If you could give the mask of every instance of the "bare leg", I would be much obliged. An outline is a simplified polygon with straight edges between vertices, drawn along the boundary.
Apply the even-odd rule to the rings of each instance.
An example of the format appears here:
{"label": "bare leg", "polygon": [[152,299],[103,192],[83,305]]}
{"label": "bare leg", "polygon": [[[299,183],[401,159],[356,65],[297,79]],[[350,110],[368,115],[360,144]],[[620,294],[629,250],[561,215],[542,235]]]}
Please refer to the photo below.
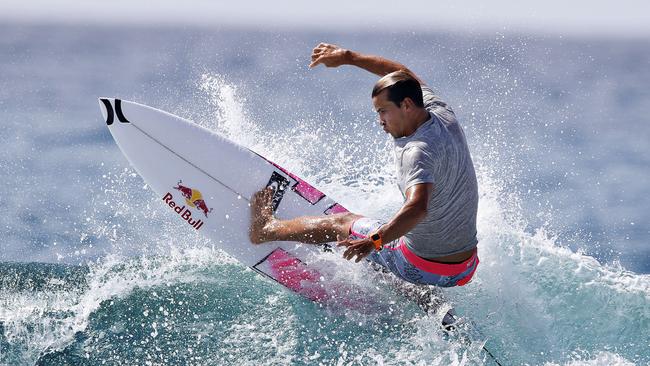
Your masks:
{"label": "bare leg", "polygon": [[254,195],[251,201],[251,224],[249,235],[251,242],[258,244],[270,241],[294,241],[317,244],[335,241],[337,237],[348,238],[350,227],[354,221],[362,216],[350,213],[321,216],[305,216],[287,220],[280,220],[274,217],[271,206],[273,193],[272,189],[264,189]]}

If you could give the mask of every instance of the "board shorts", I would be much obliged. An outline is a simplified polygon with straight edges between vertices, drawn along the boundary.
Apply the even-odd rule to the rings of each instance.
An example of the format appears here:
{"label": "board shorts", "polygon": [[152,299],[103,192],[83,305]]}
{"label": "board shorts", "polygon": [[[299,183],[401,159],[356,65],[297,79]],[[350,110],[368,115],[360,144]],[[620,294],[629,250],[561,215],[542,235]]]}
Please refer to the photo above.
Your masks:
{"label": "board shorts", "polygon": [[[464,262],[451,264],[430,261],[422,258],[413,253],[401,239],[383,245],[382,250],[371,253],[367,258],[370,262],[375,263],[388,270],[398,277],[408,282],[420,285],[431,285],[443,287],[463,286],[471,280],[479,263],[476,247],[472,256]],[[379,220],[363,217],[354,222],[350,229],[350,239],[356,239],[365,238],[385,224]]]}

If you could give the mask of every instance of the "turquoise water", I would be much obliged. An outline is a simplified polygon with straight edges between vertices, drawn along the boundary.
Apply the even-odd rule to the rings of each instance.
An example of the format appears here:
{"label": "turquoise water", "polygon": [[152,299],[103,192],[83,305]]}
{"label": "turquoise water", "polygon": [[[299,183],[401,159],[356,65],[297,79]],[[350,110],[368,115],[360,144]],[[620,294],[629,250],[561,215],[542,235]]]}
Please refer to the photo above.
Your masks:
{"label": "turquoise water", "polygon": [[[453,365],[492,364],[479,342],[469,342],[466,336],[481,333],[487,346],[504,365],[642,365],[650,363],[650,252],[648,248],[648,90],[648,41],[572,40],[510,35],[476,38],[446,34],[387,34],[379,39],[363,34],[267,33],[250,30],[111,28],[3,25],[0,40],[2,67],[0,101],[4,122],[0,134],[0,165],[3,169],[0,268],[0,365],[194,364]],[[103,123],[96,101],[97,96],[114,96],[147,104],[187,117],[265,155],[296,172],[354,211],[388,218],[402,200],[393,181],[390,142],[376,127],[368,95],[375,77],[350,68],[306,70],[306,60],[314,43],[325,40],[400,59],[436,87],[455,109],[465,127],[477,168],[481,197],[478,220],[481,264],[473,282],[462,288],[443,290],[448,307],[455,307],[466,327],[450,337],[438,329],[436,315],[428,316],[384,286],[373,289],[373,297],[393,310],[388,313],[324,308],[288,292],[237,263],[169,215],[119,152]],[[343,263],[339,272],[351,282],[371,289],[366,268]]]}

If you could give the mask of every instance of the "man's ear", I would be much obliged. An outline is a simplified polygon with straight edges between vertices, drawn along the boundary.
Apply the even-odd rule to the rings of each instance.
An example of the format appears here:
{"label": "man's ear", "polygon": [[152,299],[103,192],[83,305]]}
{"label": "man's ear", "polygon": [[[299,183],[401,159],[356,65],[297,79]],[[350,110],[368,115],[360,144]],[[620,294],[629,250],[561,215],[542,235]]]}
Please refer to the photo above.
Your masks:
{"label": "man's ear", "polygon": [[406,109],[412,109],[415,105],[412,99],[408,97],[405,97],[402,101],[400,105],[400,107],[402,107]]}

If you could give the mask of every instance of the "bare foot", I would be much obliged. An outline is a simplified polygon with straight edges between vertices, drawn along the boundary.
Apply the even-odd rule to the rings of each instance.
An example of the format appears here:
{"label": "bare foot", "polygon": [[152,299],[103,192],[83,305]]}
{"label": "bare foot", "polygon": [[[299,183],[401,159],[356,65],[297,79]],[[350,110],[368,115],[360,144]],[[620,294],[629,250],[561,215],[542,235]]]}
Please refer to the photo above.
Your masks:
{"label": "bare foot", "polygon": [[255,244],[259,244],[273,240],[269,236],[269,223],[274,220],[272,207],[273,189],[271,188],[266,188],[254,194],[251,200],[251,225],[249,231],[249,237],[251,242]]}

